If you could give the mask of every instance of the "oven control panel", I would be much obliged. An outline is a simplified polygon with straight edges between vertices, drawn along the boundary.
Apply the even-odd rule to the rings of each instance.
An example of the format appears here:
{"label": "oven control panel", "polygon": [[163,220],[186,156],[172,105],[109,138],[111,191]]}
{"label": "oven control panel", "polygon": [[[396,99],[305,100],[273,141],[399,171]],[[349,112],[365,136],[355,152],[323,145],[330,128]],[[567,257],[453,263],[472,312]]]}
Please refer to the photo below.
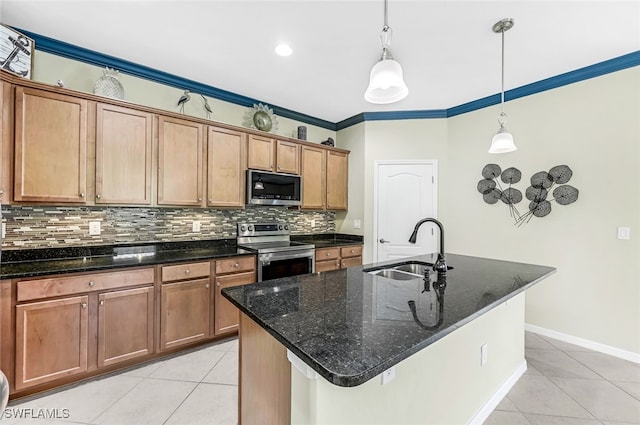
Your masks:
{"label": "oven control panel", "polygon": [[289,235],[290,233],[289,225],[285,223],[238,223],[237,225],[238,237],[264,236],[285,235]]}

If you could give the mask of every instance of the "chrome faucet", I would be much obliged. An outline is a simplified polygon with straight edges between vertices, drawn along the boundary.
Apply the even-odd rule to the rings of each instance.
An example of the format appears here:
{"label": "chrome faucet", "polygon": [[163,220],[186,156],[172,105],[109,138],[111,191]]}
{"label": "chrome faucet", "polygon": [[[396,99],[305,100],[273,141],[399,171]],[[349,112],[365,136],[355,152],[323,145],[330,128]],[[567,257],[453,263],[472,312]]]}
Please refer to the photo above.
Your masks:
{"label": "chrome faucet", "polygon": [[433,270],[439,273],[447,273],[447,266],[445,261],[444,250],[444,229],[442,224],[437,220],[433,218],[424,218],[419,221],[415,226],[414,230],[409,239],[409,243],[416,244],[417,234],[419,229],[422,224],[426,222],[431,222],[437,225],[439,229],[440,235],[440,250],[436,262],[433,266]]}

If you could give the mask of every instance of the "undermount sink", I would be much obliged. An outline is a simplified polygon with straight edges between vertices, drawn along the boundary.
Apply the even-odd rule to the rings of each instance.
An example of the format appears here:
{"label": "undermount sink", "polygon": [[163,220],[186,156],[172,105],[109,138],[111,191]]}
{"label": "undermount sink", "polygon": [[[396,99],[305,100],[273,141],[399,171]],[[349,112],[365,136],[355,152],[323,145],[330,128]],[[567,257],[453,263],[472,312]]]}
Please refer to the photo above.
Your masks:
{"label": "undermount sink", "polygon": [[[362,271],[375,275],[395,280],[412,280],[424,277],[426,271],[431,271],[434,265],[426,262],[410,261],[394,265],[392,264],[383,268],[367,269]],[[448,265],[447,269],[450,270],[454,268]]]}

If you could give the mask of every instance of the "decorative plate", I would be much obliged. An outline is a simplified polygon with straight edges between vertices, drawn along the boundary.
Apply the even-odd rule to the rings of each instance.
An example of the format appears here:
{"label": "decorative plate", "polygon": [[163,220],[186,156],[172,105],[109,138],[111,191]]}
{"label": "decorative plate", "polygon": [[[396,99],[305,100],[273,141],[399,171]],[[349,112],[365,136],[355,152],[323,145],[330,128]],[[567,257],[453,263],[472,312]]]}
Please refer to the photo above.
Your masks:
{"label": "decorative plate", "polygon": [[278,123],[277,118],[272,109],[266,105],[260,104],[254,104],[246,113],[243,125],[250,128],[254,128],[265,132],[276,131],[278,128]]}

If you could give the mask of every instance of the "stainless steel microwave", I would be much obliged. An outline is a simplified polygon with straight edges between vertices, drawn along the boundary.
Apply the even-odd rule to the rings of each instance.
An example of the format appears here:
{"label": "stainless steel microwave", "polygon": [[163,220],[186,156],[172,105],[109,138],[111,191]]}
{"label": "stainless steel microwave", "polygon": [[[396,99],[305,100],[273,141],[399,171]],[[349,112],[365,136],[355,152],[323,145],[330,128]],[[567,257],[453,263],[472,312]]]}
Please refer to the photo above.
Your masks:
{"label": "stainless steel microwave", "polygon": [[254,205],[283,205],[292,206],[301,205],[301,195],[302,191],[301,184],[301,177],[296,175],[283,174],[252,170],[247,170],[247,204]]}

